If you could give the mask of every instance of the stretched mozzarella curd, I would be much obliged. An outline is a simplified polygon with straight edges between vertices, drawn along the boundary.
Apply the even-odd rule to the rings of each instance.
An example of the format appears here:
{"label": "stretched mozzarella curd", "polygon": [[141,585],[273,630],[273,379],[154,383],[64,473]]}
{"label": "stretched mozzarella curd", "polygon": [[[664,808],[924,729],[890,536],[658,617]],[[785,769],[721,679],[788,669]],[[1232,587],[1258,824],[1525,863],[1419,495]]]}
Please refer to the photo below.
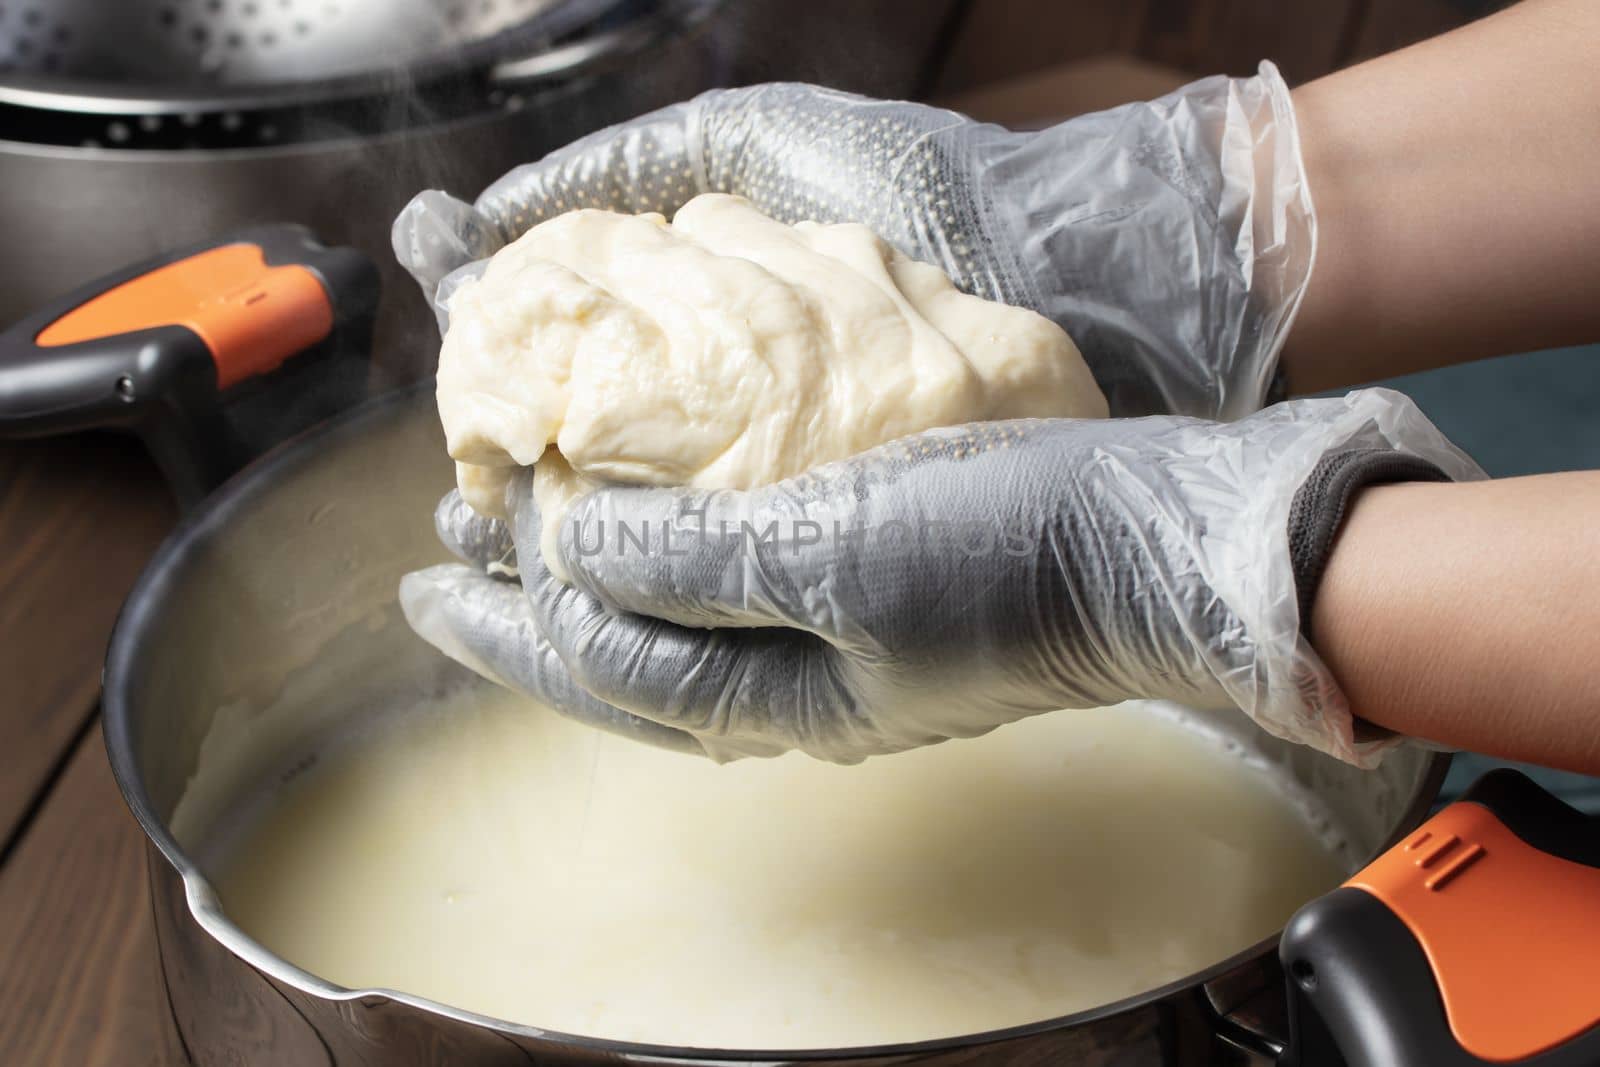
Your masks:
{"label": "stretched mozzarella curd", "polygon": [[1338,883],[1341,866],[1263,777],[1159,707],[1134,706],[1039,716],[976,738],[841,767],[794,755],[722,766],[612,738],[486,686],[417,709],[304,773],[236,844],[216,878],[227,915],[274,953],[338,985],[397,989],[509,1021],[583,1035],[705,1047],[802,1048],[930,1039],[1036,1021],[1113,1001],[1194,972],[1271,934],[1300,903]]}
{"label": "stretched mozzarella curd", "polygon": [[980,420],[1032,417],[1105,417],[1107,403],[1069,336],[1037,313],[961,293],[938,267],[908,259],[860,224],[777,223],[740,197],[706,194],[689,201],[672,219],[581,209],[545,221],[493,256],[482,275],[454,292],[437,375],[439,411],[464,498],[482,514],[503,514],[503,487],[516,467],[536,464],[534,490],[544,521],[545,557],[561,573],[550,541],[571,498],[596,481],[730,488],[762,486],[914,432]]}

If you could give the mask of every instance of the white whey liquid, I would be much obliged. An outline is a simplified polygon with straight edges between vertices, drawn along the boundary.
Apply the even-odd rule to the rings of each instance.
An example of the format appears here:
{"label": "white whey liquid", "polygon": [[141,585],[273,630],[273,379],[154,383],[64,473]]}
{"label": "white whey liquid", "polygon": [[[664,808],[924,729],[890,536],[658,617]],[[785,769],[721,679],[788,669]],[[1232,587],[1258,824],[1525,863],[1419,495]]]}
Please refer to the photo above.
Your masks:
{"label": "white whey liquid", "polygon": [[839,767],[797,755],[719,765],[608,737],[488,686],[418,710],[309,771],[238,845],[217,881],[227,914],[274,953],[344,987],[390,987],[514,1022],[590,1036],[706,1047],[801,1048],[931,1039],[1040,1020],[1137,993],[1215,962],[1271,933],[1303,902],[1340,881],[1338,864],[1267,784],[1209,740],[1140,705],[1033,717],[982,737]]}

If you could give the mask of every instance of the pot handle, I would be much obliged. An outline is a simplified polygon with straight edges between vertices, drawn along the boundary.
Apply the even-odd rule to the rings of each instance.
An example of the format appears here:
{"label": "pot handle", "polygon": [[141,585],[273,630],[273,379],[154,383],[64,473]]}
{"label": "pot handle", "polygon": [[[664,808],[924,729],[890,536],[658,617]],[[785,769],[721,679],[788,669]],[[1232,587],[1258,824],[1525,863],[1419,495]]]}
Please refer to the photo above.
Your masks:
{"label": "pot handle", "polygon": [[1589,1067],[1600,1062],[1600,988],[1593,956],[1600,945],[1600,823],[1555,798],[1518,771],[1496,769],[1341,887],[1301,909],[1285,929],[1280,952],[1288,983],[1291,1044],[1280,1062],[1289,1067],[1486,1067],[1514,1063],[1537,1067]]}
{"label": "pot handle", "polygon": [[625,12],[614,15],[615,25],[596,28],[573,41],[540,51],[523,58],[501,61],[489,70],[489,80],[505,89],[529,88],[539,84],[595,74],[614,69],[656,45],[699,25],[726,0],[658,0],[645,13],[624,17]]}
{"label": "pot handle", "polygon": [[301,225],[269,224],[173,251],[94,281],[34,312],[0,335],[0,439],[41,436],[97,428],[127,429],[142,437],[183,508],[191,506],[251,457],[278,441],[361,399],[379,282],[375,266],[355,249],[324,247]]}

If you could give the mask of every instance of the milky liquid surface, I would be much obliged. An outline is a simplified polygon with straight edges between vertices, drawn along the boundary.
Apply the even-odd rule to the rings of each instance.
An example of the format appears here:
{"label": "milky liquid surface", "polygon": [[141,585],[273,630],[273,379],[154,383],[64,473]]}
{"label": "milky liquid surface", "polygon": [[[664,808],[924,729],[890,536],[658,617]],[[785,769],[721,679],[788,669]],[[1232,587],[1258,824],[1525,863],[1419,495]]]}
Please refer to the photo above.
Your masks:
{"label": "milky liquid surface", "polygon": [[1258,774],[1225,755],[1217,743],[1139,705],[1040,716],[979,737],[839,768],[797,754],[722,766],[603,735],[504,692],[480,687],[399,717],[302,776],[239,842],[216,880],[228,915],[272,952],[340,986],[394,988],[509,1021],[596,1037],[709,1047],[801,1048],[922,1040],[1027,1023],[1106,1003],[1189,974],[1269,935],[1303,902],[1340,881],[1338,863]]}

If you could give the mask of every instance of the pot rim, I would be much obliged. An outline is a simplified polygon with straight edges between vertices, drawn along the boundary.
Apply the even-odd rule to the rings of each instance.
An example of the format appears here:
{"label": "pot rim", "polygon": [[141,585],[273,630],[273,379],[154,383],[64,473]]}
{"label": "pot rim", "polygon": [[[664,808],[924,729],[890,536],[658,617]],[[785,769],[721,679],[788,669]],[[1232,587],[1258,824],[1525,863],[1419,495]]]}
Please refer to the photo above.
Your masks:
{"label": "pot rim", "polygon": [[495,106],[425,124],[378,130],[350,132],[338,136],[311,140],[287,140],[271,143],[182,148],[166,147],[143,148],[101,144],[92,146],[25,140],[0,136],[0,155],[96,164],[205,165],[221,162],[240,162],[337,154],[363,148],[401,144],[421,138],[445,136],[458,131],[524,118],[530,109],[559,104],[587,88],[585,81],[577,80],[544,86],[531,95],[518,94]]}
{"label": "pot rim", "polygon": [[[995,1030],[922,1041],[834,1048],[776,1049],[734,1049],[642,1043],[572,1034],[504,1020],[457,1008],[424,997],[381,987],[348,988],[331,983],[282,959],[251,938],[225,915],[217,892],[156,815],[135,760],[130,691],[143,663],[142,648],[184,564],[258,494],[269,492],[283,473],[312,461],[325,446],[362,433],[370,426],[399,416],[434,385],[431,378],[376,397],[277,446],[233,476],[179,522],[146,565],[121,609],[110,639],[103,675],[102,730],[113,774],[126,805],[150,841],[181,876],[190,913],[205,932],[253,968],[304,993],[334,1002],[381,998],[462,1023],[513,1035],[598,1051],[622,1057],[674,1063],[864,1060],[946,1052],[1076,1027],[1144,1007],[1223,976],[1270,952],[1281,937],[1280,931],[1198,971],[1136,994],[1074,1013]],[[1384,843],[1363,859],[1363,864],[1379,855],[1422,821],[1438,794],[1450,761],[1449,753],[1429,753],[1422,778]]]}

